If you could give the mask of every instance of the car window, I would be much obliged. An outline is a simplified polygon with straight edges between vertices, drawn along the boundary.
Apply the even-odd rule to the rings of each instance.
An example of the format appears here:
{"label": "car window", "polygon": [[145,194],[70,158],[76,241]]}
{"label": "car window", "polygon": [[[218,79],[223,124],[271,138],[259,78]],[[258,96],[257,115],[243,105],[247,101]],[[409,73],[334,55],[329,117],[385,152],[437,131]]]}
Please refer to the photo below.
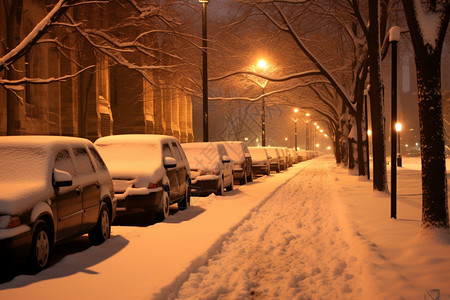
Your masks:
{"label": "car window", "polygon": [[88,174],[94,172],[94,169],[92,163],[88,154],[85,148],[74,148],[73,151],[75,155],[75,159],[76,167],[80,174]]}
{"label": "car window", "polygon": [[181,162],[182,160],[182,158],[179,150],[175,142],[173,142],[172,145],[174,157],[176,160]]}
{"label": "car window", "polygon": [[174,156],[168,144],[163,144],[162,151],[163,149],[163,155],[164,159],[166,157],[174,157]]}
{"label": "car window", "polygon": [[107,168],[103,160],[99,154],[94,148],[90,147],[88,148],[95,161],[100,169],[107,169]]}
{"label": "car window", "polygon": [[66,150],[62,150],[57,154],[54,167],[59,170],[67,172],[74,176],[76,175],[76,172],[74,164],[70,155],[68,151]]}

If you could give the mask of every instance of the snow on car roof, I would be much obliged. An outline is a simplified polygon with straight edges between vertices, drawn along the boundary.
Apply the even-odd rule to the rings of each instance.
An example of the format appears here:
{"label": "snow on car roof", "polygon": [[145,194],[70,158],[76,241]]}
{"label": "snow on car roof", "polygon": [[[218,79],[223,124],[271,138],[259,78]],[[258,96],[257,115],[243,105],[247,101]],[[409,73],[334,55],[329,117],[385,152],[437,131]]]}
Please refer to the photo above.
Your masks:
{"label": "snow on car roof", "polygon": [[174,137],[163,135],[137,134],[126,134],[122,135],[116,135],[99,138],[94,143],[105,162],[113,178],[131,178],[138,177],[142,180],[148,180],[155,182],[161,179],[165,175],[165,170],[162,161],[162,144],[177,141]]}
{"label": "snow on car roof", "polygon": [[66,149],[71,145],[93,145],[90,141],[85,139],[73,137],[49,136],[1,136],[0,141],[0,188],[2,192],[0,196],[0,214],[17,214],[32,207],[37,200],[43,200],[49,198],[53,195],[53,189],[51,181],[51,175],[53,164],[55,157],[51,154],[62,149]]}
{"label": "snow on car roof", "polygon": [[268,155],[266,149],[261,147],[248,147],[249,150],[253,160],[266,160]]}

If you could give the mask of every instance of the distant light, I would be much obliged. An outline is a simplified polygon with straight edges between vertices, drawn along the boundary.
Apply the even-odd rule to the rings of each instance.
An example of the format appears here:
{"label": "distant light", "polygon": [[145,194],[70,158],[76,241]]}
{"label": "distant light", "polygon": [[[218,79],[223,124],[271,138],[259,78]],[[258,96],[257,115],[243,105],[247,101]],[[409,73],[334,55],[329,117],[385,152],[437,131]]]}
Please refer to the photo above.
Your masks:
{"label": "distant light", "polygon": [[324,134],[324,137],[328,137],[328,135],[326,134]]}
{"label": "distant light", "polygon": [[315,148],[319,148],[320,145],[318,144],[314,145],[317,147]]}
{"label": "distant light", "polygon": [[308,117],[310,116],[310,113],[307,113],[305,114],[307,118]]}
{"label": "distant light", "polygon": [[406,144],[405,143],[405,147],[408,147],[410,145]]}
{"label": "distant light", "polygon": [[323,129],[320,129],[320,133],[323,133]]}
{"label": "distant light", "polygon": [[330,150],[331,150],[331,146],[328,146],[327,149]]}
{"label": "distant light", "polygon": [[285,141],[289,140],[288,139],[288,137],[285,137]]}
{"label": "distant light", "polygon": [[313,126],[317,126],[317,122],[312,123],[315,125]]}
{"label": "distant light", "polygon": [[419,143],[415,143],[416,146],[419,146]]}
{"label": "distant light", "polygon": [[245,137],[244,140],[247,141],[250,139],[247,137]]}
{"label": "distant light", "polygon": [[264,60],[260,60],[257,64],[258,67],[265,70],[267,68],[267,64]]}
{"label": "distant light", "polygon": [[299,112],[299,109],[298,108],[294,108],[294,112],[297,113]]}
{"label": "distant light", "polygon": [[316,128],[319,129],[320,127],[321,126],[317,125]]}
{"label": "distant light", "polygon": [[395,130],[398,132],[402,131],[402,124],[400,123],[395,123]]}
{"label": "distant light", "polygon": [[368,136],[371,136],[372,134],[372,132],[369,128],[367,131]]}

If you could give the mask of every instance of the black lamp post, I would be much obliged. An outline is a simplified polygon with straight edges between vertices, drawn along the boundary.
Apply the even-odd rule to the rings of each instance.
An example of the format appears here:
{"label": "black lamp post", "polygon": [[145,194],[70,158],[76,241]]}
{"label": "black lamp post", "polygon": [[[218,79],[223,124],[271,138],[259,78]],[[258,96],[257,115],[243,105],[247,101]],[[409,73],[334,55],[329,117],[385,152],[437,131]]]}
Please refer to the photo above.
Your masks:
{"label": "black lamp post", "polygon": [[397,122],[397,45],[400,38],[400,28],[397,26],[395,26],[390,29],[389,34],[389,41],[391,44],[392,65],[391,70],[391,138],[391,218],[397,218],[397,184],[396,163],[397,151],[396,147],[397,143],[397,132],[395,127]]}
{"label": "black lamp post", "polygon": [[368,125],[368,107],[367,103],[368,93],[368,89],[365,89],[364,92],[364,103],[365,109],[364,107],[365,112],[365,116],[366,136],[366,144],[365,142],[366,147],[366,151],[367,169],[367,177],[369,181],[370,179],[370,161],[369,144]]}
{"label": "black lamp post", "polygon": [[202,77],[203,85],[203,142],[209,142],[208,131],[209,133],[208,126],[208,84],[207,61],[207,5],[209,2],[209,0],[198,0],[202,5],[202,41],[203,63],[202,69],[203,73]]}
{"label": "black lamp post", "polygon": [[[298,147],[297,138],[297,126],[298,118],[297,118],[293,119],[293,120],[295,124],[294,131],[294,148],[296,152]],[[297,114],[299,111],[298,107],[297,109],[296,107],[293,112]]]}

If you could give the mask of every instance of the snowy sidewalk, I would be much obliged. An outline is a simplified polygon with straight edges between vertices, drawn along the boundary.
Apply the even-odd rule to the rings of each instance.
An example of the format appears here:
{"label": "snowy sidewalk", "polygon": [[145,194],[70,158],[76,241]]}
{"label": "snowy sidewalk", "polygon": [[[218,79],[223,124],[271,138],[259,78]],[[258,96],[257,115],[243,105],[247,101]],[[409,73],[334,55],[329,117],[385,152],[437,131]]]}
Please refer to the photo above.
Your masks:
{"label": "snowy sidewalk", "polygon": [[186,299],[305,299],[354,299],[352,292],[359,294],[358,287],[360,278],[356,277],[359,271],[358,257],[351,250],[342,232],[336,216],[336,206],[332,180],[329,175],[327,161],[318,159],[300,172],[241,223],[224,242],[222,246],[207,263],[190,274],[189,279],[169,298]]}

